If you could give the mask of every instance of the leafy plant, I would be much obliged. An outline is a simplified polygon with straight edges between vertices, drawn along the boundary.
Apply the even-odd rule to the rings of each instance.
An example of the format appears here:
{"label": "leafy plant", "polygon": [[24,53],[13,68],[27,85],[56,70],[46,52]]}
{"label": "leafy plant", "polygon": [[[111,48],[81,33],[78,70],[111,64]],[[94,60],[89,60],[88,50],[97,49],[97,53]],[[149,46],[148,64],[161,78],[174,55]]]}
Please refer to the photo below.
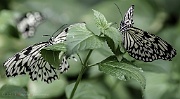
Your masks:
{"label": "leafy plant", "polygon": [[[121,45],[121,37],[120,33],[116,28],[112,27],[112,24],[107,21],[103,14],[93,9],[94,13],[94,20],[98,29],[99,29],[100,33],[99,34],[101,35],[97,35],[87,28],[86,23],[78,23],[71,25],[70,25],[68,33],[67,40],[65,43],[65,46],[57,47],[51,46],[45,49],[43,49],[43,53],[42,54],[46,53],[47,49],[49,52],[49,50],[55,53],[59,50],[60,51],[67,51],[66,53],[69,55],[73,54],[77,54],[78,55],[82,65],[81,70],[75,83],[67,88],[66,92],[67,98],[72,99],[74,95],[75,97],[74,99],[78,97],[83,97],[78,95],[83,95],[85,94],[80,94],[76,95],[75,91],[76,91],[79,84],[82,78],[82,76],[88,68],[90,68],[94,66],[98,66],[100,71],[104,72],[106,74],[110,75],[119,79],[120,80],[125,80],[134,79],[138,82],[139,82],[143,90],[145,89],[146,83],[145,77],[143,76],[142,71],[141,69],[136,67],[133,63],[127,60],[123,57],[124,51],[122,50],[123,48]],[[100,62],[89,65],[88,60],[91,56],[94,50],[100,48],[104,48],[106,47],[102,47],[106,44],[107,44],[109,48],[109,49],[115,54],[109,57],[108,55],[105,59]],[[81,55],[80,57],[79,52],[86,51],[88,50],[90,50],[89,51],[84,61],[83,61]],[[47,61],[51,61],[53,59],[46,57]],[[59,59],[54,59],[56,60],[60,59],[59,58],[59,57],[54,57]],[[100,98],[104,99],[103,97]],[[65,47],[67,48],[62,48]],[[47,55],[42,55],[45,56]]]}

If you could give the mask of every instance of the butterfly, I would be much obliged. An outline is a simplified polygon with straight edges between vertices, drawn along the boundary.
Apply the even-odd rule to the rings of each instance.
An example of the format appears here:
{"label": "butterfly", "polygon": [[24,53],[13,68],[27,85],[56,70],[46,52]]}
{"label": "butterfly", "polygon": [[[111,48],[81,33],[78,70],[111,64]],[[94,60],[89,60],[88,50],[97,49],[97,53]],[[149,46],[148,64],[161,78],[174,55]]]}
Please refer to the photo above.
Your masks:
{"label": "butterfly", "polygon": [[176,54],[176,50],[169,44],[165,41],[163,40],[159,37],[153,34],[151,34],[145,31],[135,27],[132,25],[134,24],[133,19],[134,5],[132,5],[125,14],[124,18],[123,19],[120,24],[120,28],[119,29],[123,36],[123,43],[124,47],[127,51],[129,54],[129,55],[138,60],[143,60],[141,61],[150,62],[159,59],[167,60],[171,60]]}
{"label": "butterfly", "polygon": [[29,38],[34,36],[37,26],[41,23],[43,19],[44,19],[42,14],[39,12],[28,12],[26,13],[17,20],[17,28],[20,33],[22,33],[22,37],[25,38]]}
{"label": "butterfly", "polygon": [[42,56],[40,52],[40,50],[51,45],[53,45],[59,43],[64,43],[62,42],[66,41],[67,33],[69,28],[67,27],[60,33],[56,36],[54,37],[52,36],[49,40],[45,42],[41,42],[28,47],[23,49],[23,50],[17,53],[13,56],[8,59],[3,65],[6,69],[6,76],[9,77],[14,77],[18,75],[27,74],[27,72],[30,76],[30,79],[33,81],[39,79],[40,79],[45,82],[50,83],[54,80],[58,79],[57,71],[58,72],[63,73],[63,72],[68,70],[69,66],[66,56],[64,56],[63,55],[62,60],[59,66],[59,69],[54,68],[54,67],[45,60]]}

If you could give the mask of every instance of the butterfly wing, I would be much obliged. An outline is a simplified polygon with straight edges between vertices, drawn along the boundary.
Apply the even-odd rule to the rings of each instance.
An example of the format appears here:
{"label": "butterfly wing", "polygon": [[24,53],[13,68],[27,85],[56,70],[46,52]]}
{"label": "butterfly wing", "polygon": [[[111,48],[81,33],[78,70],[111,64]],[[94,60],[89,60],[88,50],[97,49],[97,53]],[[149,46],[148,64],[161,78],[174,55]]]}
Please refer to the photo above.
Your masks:
{"label": "butterfly wing", "polygon": [[4,64],[5,68],[6,66],[7,76],[15,76],[19,74],[24,74],[28,71],[29,67],[28,66],[32,64],[32,62],[36,61],[36,58],[33,57],[35,57],[37,53],[39,53],[40,50],[48,45],[48,42],[41,42],[43,43],[36,44],[28,47],[22,50],[21,52],[17,53],[12,57],[7,60]]}
{"label": "butterfly wing", "polygon": [[[66,41],[68,29],[70,28],[65,28],[62,32],[57,35],[53,40],[52,38],[53,41],[52,42],[53,44],[62,43],[65,41]],[[68,70],[69,66],[69,65],[67,61],[67,57],[65,56],[63,56],[62,61],[59,66],[60,73],[64,73],[63,72]]]}
{"label": "butterfly wing", "polygon": [[134,5],[132,5],[128,10],[125,15],[123,19],[124,26],[126,26],[131,27],[133,24],[133,15],[134,9]]}
{"label": "butterfly wing", "polygon": [[35,57],[37,58],[37,61],[35,61],[29,66],[30,70],[29,73],[30,77],[32,80],[33,81],[38,79],[42,79],[40,80],[48,83],[50,83],[54,80],[58,79],[57,70],[50,64],[45,60],[44,59],[39,52]]}
{"label": "butterfly wing", "polygon": [[54,44],[63,43],[65,40],[66,42],[67,34],[69,28],[65,28],[62,32],[57,35],[53,40],[52,38],[52,43]]}
{"label": "butterfly wing", "polygon": [[69,66],[69,64],[68,64],[66,56],[63,56],[62,61],[59,66],[60,73],[64,73],[63,72],[68,70]]}
{"label": "butterfly wing", "polygon": [[40,53],[40,50],[45,47],[49,46],[49,42],[42,42],[28,47],[22,50],[21,52],[17,53],[12,57],[7,60],[4,64],[4,65],[6,68],[6,73],[7,77],[20,75],[24,74],[29,73],[31,79],[33,80],[37,80],[39,78],[43,81],[47,82],[48,83],[53,81],[51,80],[54,80],[58,78],[57,74],[56,73],[55,68],[52,67],[49,63],[44,60]]}
{"label": "butterfly wing", "polygon": [[176,54],[176,53],[175,49],[171,48],[173,47],[165,41],[163,40],[159,37],[155,35],[148,33],[147,32],[137,28],[133,27],[129,28],[128,29],[128,30],[123,32],[124,39],[123,42],[125,48],[128,52],[130,56],[134,57],[135,59],[142,60],[146,62],[148,62],[159,59],[167,60],[171,60]]}

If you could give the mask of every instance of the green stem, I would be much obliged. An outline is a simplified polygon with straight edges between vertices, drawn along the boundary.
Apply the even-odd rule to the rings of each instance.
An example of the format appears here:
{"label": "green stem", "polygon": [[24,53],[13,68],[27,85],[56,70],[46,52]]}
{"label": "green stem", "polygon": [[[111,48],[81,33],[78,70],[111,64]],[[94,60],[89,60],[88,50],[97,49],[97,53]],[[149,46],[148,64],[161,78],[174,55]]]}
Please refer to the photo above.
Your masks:
{"label": "green stem", "polygon": [[90,50],[85,60],[80,72],[77,79],[73,89],[72,91],[69,99],[72,99],[76,90],[78,86],[80,81],[81,81],[82,76],[87,68],[88,68],[87,63],[88,60],[93,50]]}
{"label": "green stem", "polygon": [[83,68],[82,66],[82,68],[79,75],[78,76],[77,80],[72,91],[69,99],[72,99],[77,88],[79,83],[81,80],[83,74],[86,69],[87,68]]}
{"label": "green stem", "polygon": [[88,66],[87,65],[87,62],[93,50],[90,50],[84,62],[84,67]]}

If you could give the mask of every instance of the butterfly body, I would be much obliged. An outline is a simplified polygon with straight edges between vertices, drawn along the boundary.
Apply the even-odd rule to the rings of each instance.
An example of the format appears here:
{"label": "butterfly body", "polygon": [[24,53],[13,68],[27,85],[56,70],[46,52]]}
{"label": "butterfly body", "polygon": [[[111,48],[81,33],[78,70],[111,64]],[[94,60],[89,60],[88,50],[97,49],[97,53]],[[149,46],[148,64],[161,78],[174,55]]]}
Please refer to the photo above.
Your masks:
{"label": "butterfly body", "polygon": [[66,40],[66,39],[68,28],[66,28],[66,29],[55,37],[51,37],[48,41],[44,42],[42,42],[35,44],[23,49],[23,50],[17,53],[6,61],[3,65],[6,67],[6,73],[7,77],[11,77],[12,76],[14,77],[18,75],[26,74],[28,73],[33,81],[39,79],[40,79],[45,82],[50,83],[58,78],[57,72],[63,73],[65,70],[66,72],[69,67],[69,66],[66,59],[66,56],[64,56],[62,57],[62,61],[59,67],[59,70],[56,69],[43,58],[40,52],[41,50],[42,49],[48,46],[53,45],[59,43],[61,43]]}
{"label": "butterfly body", "polygon": [[123,43],[124,47],[127,51],[129,54],[129,55],[138,60],[143,60],[141,61],[150,62],[159,59],[167,60],[171,60],[176,54],[176,50],[172,48],[172,46],[165,41],[163,40],[159,37],[153,34],[151,34],[145,31],[140,29],[133,26],[133,17],[134,5],[132,5],[127,12],[124,17],[120,24],[120,28],[119,29],[121,32],[123,36]]}

